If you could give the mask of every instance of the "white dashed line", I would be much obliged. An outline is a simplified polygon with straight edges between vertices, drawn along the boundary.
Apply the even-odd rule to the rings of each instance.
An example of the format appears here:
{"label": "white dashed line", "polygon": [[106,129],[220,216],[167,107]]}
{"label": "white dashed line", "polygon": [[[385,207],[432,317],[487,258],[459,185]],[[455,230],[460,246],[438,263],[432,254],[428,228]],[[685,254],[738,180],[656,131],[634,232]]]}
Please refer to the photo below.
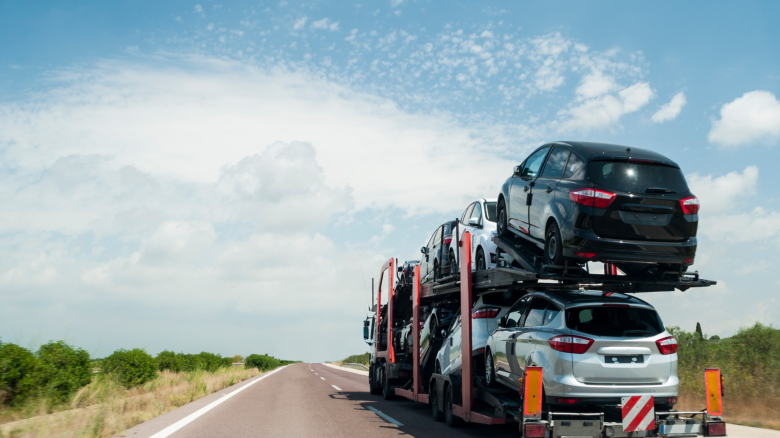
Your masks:
{"label": "white dashed line", "polygon": [[333,388],[339,391],[342,391],[342,389],[334,385],[331,385]]}
{"label": "white dashed line", "polygon": [[320,378],[324,381],[326,379],[323,377]]}
{"label": "white dashed line", "polygon": [[391,417],[376,409],[370,406],[367,407],[367,408],[382,418],[391,423],[397,426],[402,426],[404,425]]}

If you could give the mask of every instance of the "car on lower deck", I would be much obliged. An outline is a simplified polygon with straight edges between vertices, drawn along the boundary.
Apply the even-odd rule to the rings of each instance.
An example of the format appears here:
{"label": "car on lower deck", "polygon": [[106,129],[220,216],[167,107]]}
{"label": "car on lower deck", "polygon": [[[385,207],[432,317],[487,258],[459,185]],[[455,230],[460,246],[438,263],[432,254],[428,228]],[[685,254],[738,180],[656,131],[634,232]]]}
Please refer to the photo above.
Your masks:
{"label": "car on lower deck", "polygon": [[544,145],[532,153],[505,182],[498,197],[498,214],[497,233],[502,236],[516,236],[528,243],[530,248],[541,255],[547,264],[563,265],[566,260],[580,264],[593,261],[615,264],[626,273],[663,276],[665,272],[683,271],[694,262],[697,240],[699,200],[690,192],[680,167],[667,157],[645,149],[608,144],[566,141]]}
{"label": "car on lower deck", "polygon": [[623,396],[653,395],[659,409],[669,409],[676,403],[679,381],[677,375],[677,340],[665,330],[659,315],[650,304],[635,297],[617,293],[597,291],[530,292],[515,304],[499,322],[499,327],[489,338],[485,353],[485,379],[489,386],[503,385],[519,391],[526,366],[539,366],[543,368],[543,386],[546,404],[561,406],[604,405],[619,405]]}

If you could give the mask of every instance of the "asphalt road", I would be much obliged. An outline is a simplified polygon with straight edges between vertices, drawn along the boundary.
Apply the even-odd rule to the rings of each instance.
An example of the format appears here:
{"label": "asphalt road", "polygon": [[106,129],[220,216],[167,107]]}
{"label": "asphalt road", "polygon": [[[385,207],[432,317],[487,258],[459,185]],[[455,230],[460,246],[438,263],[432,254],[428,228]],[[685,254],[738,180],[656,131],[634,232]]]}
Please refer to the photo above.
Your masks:
{"label": "asphalt road", "polygon": [[[449,436],[458,437],[518,437],[517,425],[494,426],[470,425],[463,428],[453,429],[432,420],[428,405],[406,401],[385,401],[368,393],[367,376],[342,369],[337,369],[321,364],[301,364],[295,364],[226,389],[128,430],[126,436],[136,438],[294,437],[386,437],[402,435],[417,437]],[[780,432],[729,425],[729,437],[780,437]]]}

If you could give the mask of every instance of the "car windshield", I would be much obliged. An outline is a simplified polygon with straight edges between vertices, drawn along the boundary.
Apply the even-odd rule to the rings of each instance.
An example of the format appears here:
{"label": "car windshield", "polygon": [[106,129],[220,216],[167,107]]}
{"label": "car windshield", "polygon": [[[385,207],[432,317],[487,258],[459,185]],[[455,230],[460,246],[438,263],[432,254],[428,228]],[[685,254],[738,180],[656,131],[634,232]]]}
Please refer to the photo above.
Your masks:
{"label": "car windshield", "polygon": [[566,320],[568,328],[590,335],[610,337],[644,337],[656,335],[663,332],[664,328],[656,311],[652,309],[641,308],[603,306],[579,307],[566,310]]}
{"label": "car windshield", "polygon": [[653,163],[609,161],[590,161],[589,166],[589,178],[595,183],[616,190],[633,193],[650,193],[671,194],[688,192],[688,187],[684,177],[679,168],[661,164]]}
{"label": "car windshield", "polygon": [[496,218],[497,202],[487,202],[483,205],[485,205],[486,217],[487,220],[492,222],[496,222]]}

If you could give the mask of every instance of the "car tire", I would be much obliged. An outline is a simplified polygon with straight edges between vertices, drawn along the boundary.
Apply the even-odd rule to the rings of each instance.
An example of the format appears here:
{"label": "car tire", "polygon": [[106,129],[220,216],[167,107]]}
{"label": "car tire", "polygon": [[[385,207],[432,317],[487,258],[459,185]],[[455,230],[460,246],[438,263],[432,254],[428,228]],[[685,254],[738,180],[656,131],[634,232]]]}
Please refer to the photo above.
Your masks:
{"label": "car tire", "polygon": [[485,257],[484,250],[480,247],[479,247],[476,254],[476,264],[475,268],[477,271],[486,270],[487,268],[487,263]]}
{"label": "car tire", "polygon": [[439,403],[438,396],[436,389],[436,385],[434,381],[431,391],[430,402],[431,406],[431,410],[433,421],[440,422],[444,420],[444,414],[439,407]]}
{"label": "car tire", "polygon": [[458,271],[458,266],[457,262],[455,258],[455,254],[453,250],[450,250],[449,256],[450,258],[450,275],[455,275]]}
{"label": "car tire", "polygon": [[486,350],[485,363],[485,375],[487,386],[493,388],[499,387],[499,385],[496,381],[495,368],[492,354],[490,350]]}
{"label": "car tire", "polygon": [[441,278],[440,267],[437,260],[434,260],[434,281],[438,281]]}
{"label": "car tire", "polygon": [[502,198],[498,203],[497,234],[502,237],[509,237],[508,222],[508,211],[507,211],[505,202]]}
{"label": "car tire", "polygon": [[394,389],[390,382],[388,370],[388,366],[386,363],[383,368],[383,377],[384,379],[382,389],[382,395],[384,400],[392,400],[395,398],[395,394]]}
{"label": "car tire", "polygon": [[378,380],[376,375],[378,370],[373,365],[369,365],[369,380],[370,394],[377,395],[381,393],[381,389],[378,384]]}
{"label": "car tire", "polygon": [[448,427],[459,427],[463,424],[463,420],[459,417],[454,414],[453,409],[454,404],[452,387],[451,385],[447,387],[446,393],[446,397],[444,400],[444,413],[445,421]]}
{"label": "car tire", "polygon": [[563,244],[560,231],[557,223],[552,222],[547,229],[545,236],[545,259],[547,264],[556,265],[564,265]]}

